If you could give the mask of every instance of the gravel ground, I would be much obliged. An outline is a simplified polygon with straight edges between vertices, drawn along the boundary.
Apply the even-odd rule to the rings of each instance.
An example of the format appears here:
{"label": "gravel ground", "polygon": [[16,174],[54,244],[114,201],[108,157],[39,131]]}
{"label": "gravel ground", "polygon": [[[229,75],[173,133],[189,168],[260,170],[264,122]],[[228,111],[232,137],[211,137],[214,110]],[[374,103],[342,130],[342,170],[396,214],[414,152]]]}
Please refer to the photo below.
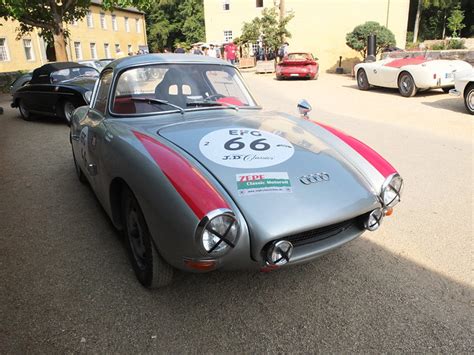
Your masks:
{"label": "gravel ground", "polygon": [[435,91],[406,100],[392,90],[358,91],[352,79],[324,74],[316,81],[277,82],[270,76],[258,76],[249,73],[245,76],[257,99],[267,108],[294,112],[297,98],[306,97],[313,105],[312,117],[351,133],[375,148],[398,168],[406,180],[404,200],[392,218],[386,220],[381,230],[367,234],[346,246],[313,262],[267,274],[240,272],[199,275],[180,273],[173,285],[158,291],[147,291],[138,284],[128,261],[123,243],[90,190],[78,182],[74,172],[66,125],[51,119],[29,122],[21,121],[17,112],[0,100],[6,112],[0,118],[0,300],[0,353],[131,353],[170,352],[174,353],[271,352],[473,352],[472,329],[472,184],[473,178],[472,117],[464,113],[462,101]]}

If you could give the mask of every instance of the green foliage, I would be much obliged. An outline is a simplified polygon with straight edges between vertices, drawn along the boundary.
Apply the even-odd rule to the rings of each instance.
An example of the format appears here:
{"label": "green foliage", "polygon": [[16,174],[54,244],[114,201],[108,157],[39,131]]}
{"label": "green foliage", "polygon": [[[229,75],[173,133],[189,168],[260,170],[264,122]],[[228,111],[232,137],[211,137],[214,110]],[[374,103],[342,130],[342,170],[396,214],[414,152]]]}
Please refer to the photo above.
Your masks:
{"label": "green foliage", "polygon": [[457,37],[458,35],[458,31],[462,30],[465,26],[464,22],[463,24],[464,17],[464,13],[465,12],[460,9],[460,5],[457,5],[451,12],[450,16],[447,20],[447,27],[452,31],[452,35],[453,37]]}
{"label": "green foliage", "polygon": [[430,49],[433,50],[444,50],[446,49],[446,45],[444,41],[442,42],[436,43],[431,46]]}
{"label": "green foliage", "polygon": [[165,48],[174,48],[179,44],[184,48],[189,48],[192,43],[204,41],[205,37],[204,12],[203,0],[164,0],[153,4],[147,9],[147,30],[149,44],[152,51],[161,51]]}
{"label": "green foliage", "polygon": [[281,46],[285,38],[291,38],[291,34],[286,27],[289,22],[295,15],[290,14],[281,19],[276,7],[271,8],[264,8],[261,17],[256,17],[250,22],[244,22],[242,29],[242,34],[239,40],[242,44],[249,43],[255,43],[261,38],[264,46],[275,51]]}
{"label": "green foliage", "polygon": [[452,39],[448,41],[446,48],[449,49],[464,49],[466,48],[464,44],[464,40],[458,39]]}
{"label": "green foliage", "polygon": [[367,37],[372,34],[376,34],[376,43],[377,47],[376,54],[378,54],[384,49],[390,46],[395,46],[396,43],[394,34],[390,30],[376,22],[370,21],[364,24],[356,26],[353,31],[346,35],[346,45],[353,49],[357,51],[365,58],[367,51]]}

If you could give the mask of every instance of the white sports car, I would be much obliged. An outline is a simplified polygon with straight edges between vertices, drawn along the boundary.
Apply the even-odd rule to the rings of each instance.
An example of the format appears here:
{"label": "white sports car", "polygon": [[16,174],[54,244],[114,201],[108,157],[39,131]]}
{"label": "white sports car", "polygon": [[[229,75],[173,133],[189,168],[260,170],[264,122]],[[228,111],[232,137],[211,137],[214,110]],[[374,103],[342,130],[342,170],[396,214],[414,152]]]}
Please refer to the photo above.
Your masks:
{"label": "white sports car", "polygon": [[450,89],[454,87],[454,73],[458,71],[463,71],[472,68],[469,63],[459,60],[433,60],[422,57],[415,57],[413,58],[389,58],[379,61],[373,62],[361,63],[355,66],[355,70],[358,86],[360,90],[367,90],[372,86],[376,86],[390,88],[398,88],[401,95],[405,97],[411,97],[415,95],[418,90],[422,91],[436,88],[440,88],[447,93]]}
{"label": "white sports car", "polygon": [[474,115],[474,68],[471,67],[469,70],[462,72],[457,72],[455,75],[455,88],[450,90],[450,93],[456,96],[463,96],[466,109],[472,115]]}

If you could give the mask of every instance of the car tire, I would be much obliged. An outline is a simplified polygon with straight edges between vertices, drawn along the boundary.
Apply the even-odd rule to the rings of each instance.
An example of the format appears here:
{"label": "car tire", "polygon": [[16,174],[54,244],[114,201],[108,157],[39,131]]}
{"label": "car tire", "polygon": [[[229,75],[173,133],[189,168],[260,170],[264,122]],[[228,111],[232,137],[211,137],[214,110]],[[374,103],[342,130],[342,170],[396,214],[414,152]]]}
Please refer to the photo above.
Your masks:
{"label": "car tire", "polygon": [[128,188],[124,188],[122,195],[122,212],[125,240],[131,261],[136,277],[143,286],[150,289],[163,287],[169,284],[173,278],[173,269],[160,255],[155,246],[149,231],[143,214],[138,202],[133,194]]}
{"label": "car tire", "polygon": [[407,72],[403,72],[399,75],[398,82],[398,86],[400,94],[404,97],[412,97],[416,95],[417,91],[418,90],[416,86],[413,78],[412,75]]}
{"label": "car tire", "polygon": [[368,81],[367,75],[364,69],[359,69],[357,73],[357,82],[359,90],[361,90],[365,91],[370,89],[370,85]]}
{"label": "car tire", "polygon": [[88,182],[88,181],[82,170],[78,164],[76,159],[75,156],[73,148],[72,150],[73,160],[75,168],[76,174],[79,180],[82,184],[87,184]]}
{"label": "car tire", "polygon": [[469,114],[474,115],[474,83],[471,83],[465,88],[464,93],[464,100],[465,106]]}
{"label": "car tire", "polygon": [[72,115],[76,107],[72,102],[68,101],[64,101],[61,107],[61,113],[66,122],[68,126],[70,126],[72,117]]}
{"label": "car tire", "polygon": [[31,112],[27,109],[25,105],[23,100],[19,100],[18,105],[18,109],[19,107],[20,114],[23,120],[28,121],[32,121],[33,119]]}

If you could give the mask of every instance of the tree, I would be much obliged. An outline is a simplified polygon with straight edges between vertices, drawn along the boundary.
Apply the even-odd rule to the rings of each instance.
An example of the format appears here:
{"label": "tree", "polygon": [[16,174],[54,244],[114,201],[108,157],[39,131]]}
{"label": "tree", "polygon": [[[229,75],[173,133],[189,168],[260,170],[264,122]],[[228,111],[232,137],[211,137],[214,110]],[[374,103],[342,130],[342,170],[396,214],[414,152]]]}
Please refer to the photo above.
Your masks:
{"label": "tree", "polygon": [[356,26],[353,31],[346,35],[346,45],[353,49],[357,51],[365,58],[367,53],[367,37],[370,35],[376,35],[376,54],[378,54],[384,49],[390,46],[395,46],[396,43],[394,34],[390,30],[376,22],[370,21],[364,24]]}
{"label": "tree", "polygon": [[153,51],[162,50],[167,47],[175,47],[178,43],[183,46],[188,46],[194,42],[204,41],[205,37],[204,11],[203,0],[183,0],[179,1],[165,0],[151,6],[147,14],[147,25],[149,44]]}
{"label": "tree", "polygon": [[286,16],[281,15],[275,6],[271,8],[265,8],[262,12],[262,17],[256,17],[250,22],[244,22],[242,29],[242,34],[239,39],[241,43],[254,43],[261,39],[264,46],[276,52],[283,42],[285,38],[291,38],[291,34],[286,27],[289,22],[294,16],[292,13]]}
{"label": "tree", "polygon": [[[64,25],[81,19],[86,15],[91,4],[91,0],[0,0],[0,16],[6,19],[12,19],[20,22],[19,32],[19,36],[29,33],[35,28],[40,29],[40,35],[46,39],[49,43],[53,42],[57,61],[67,61],[66,46],[66,40],[69,35]],[[153,0],[103,0],[102,4],[105,9],[110,9],[116,6],[135,6],[141,9],[146,9]]]}
{"label": "tree", "polygon": [[452,35],[453,37],[457,37],[458,35],[458,31],[462,30],[465,26],[464,22],[463,24],[464,16],[464,12],[461,10],[459,5],[455,7],[447,21],[448,21],[447,27],[452,31]]}

